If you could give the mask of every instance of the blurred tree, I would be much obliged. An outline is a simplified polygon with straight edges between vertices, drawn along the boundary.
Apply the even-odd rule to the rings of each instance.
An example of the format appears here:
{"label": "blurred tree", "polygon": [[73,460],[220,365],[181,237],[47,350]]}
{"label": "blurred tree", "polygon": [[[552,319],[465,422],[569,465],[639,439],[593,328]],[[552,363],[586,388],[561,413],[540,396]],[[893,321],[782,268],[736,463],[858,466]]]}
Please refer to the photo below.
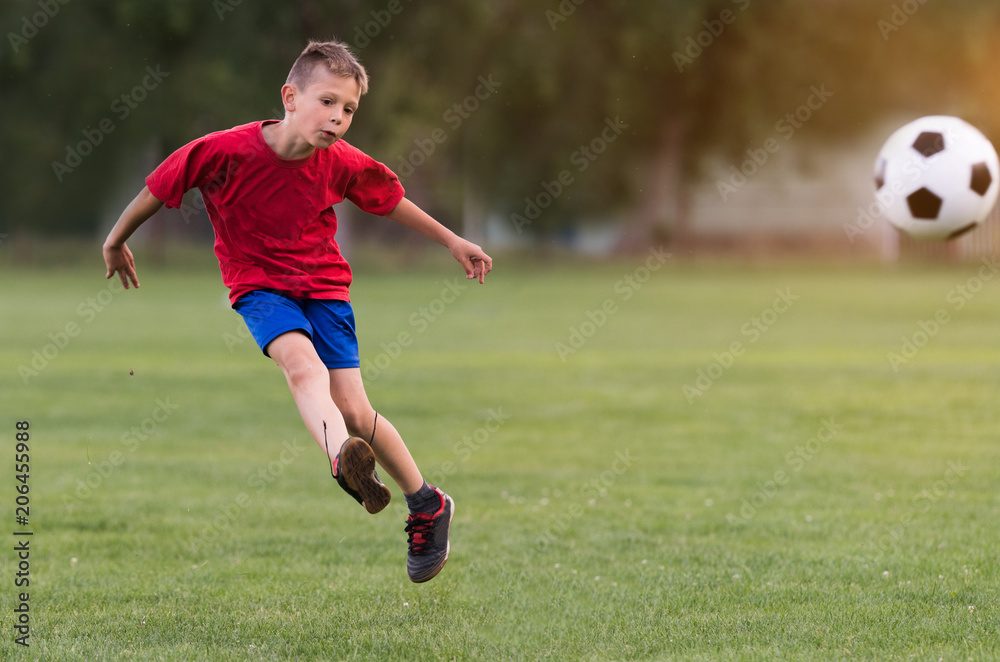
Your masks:
{"label": "blurred tree", "polygon": [[110,198],[123,181],[137,181],[169,151],[206,132],[280,114],[278,92],[290,64],[308,38],[340,37],[353,45],[372,76],[372,88],[347,139],[398,171],[411,194],[450,224],[494,212],[514,231],[531,234],[556,233],[585,219],[625,218],[622,249],[640,249],[656,238],[685,237],[689,193],[710,154],[740,160],[782,131],[780,123],[820,88],[830,92],[823,109],[795,131],[796,141],[836,141],[861,131],[888,112],[957,112],[991,132],[1000,128],[992,110],[1000,88],[992,73],[1000,8],[985,0],[959,0],[946,6],[887,0],[604,0],[509,0],[441,6],[398,0],[262,3],[239,0],[91,0],[66,4],[13,0],[1,3],[0,118],[0,230],[93,233]]}

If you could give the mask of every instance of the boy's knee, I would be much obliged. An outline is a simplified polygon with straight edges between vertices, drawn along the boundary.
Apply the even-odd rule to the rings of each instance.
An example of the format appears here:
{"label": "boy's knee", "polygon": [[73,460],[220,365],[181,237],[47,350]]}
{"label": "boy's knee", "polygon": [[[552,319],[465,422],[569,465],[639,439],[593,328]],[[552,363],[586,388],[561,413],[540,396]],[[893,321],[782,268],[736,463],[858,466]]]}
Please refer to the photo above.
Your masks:
{"label": "boy's knee", "polygon": [[293,360],[284,365],[280,365],[292,390],[307,388],[311,385],[322,389],[325,382],[325,368],[319,360],[311,361],[307,359],[301,360]]}
{"label": "boy's knee", "polygon": [[349,432],[352,436],[357,436],[369,440],[372,433],[372,429],[375,415],[374,411],[371,407],[346,405],[340,410]]}
{"label": "boy's knee", "polygon": [[288,333],[280,336],[268,345],[269,354],[278,364],[285,375],[290,387],[294,389],[306,387],[314,382],[318,385],[325,383],[327,371],[307,336],[300,333]]}

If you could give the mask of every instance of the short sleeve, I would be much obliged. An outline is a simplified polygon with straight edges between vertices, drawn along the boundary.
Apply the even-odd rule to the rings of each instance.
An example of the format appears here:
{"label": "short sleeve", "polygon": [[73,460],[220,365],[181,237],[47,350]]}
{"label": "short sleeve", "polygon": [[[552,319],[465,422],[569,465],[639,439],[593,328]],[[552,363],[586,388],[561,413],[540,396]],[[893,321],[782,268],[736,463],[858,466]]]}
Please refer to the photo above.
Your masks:
{"label": "short sleeve", "polygon": [[383,164],[367,156],[362,156],[359,170],[352,179],[346,192],[345,197],[365,212],[381,216],[389,213],[397,206],[404,196],[404,189],[395,173]]}
{"label": "short sleeve", "polygon": [[184,194],[189,190],[209,183],[216,172],[220,170],[217,151],[212,147],[211,134],[191,142],[175,151],[154,170],[146,179],[146,184],[152,194],[171,208],[177,208],[181,206]]}

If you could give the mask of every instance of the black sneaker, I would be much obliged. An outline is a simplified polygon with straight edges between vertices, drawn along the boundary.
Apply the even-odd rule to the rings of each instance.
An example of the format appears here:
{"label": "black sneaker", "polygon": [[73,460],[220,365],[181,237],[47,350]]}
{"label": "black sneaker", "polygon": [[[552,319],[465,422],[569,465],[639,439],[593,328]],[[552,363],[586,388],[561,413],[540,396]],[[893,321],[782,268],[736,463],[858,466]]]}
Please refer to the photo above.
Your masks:
{"label": "black sneaker", "polygon": [[454,504],[451,497],[432,486],[440,498],[440,507],[433,513],[415,513],[408,516],[405,530],[408,534],[408,547],[407,572],[412,582],[419,583],[426,582],[437,575],[446,563],[450,550],[449,531],[454,512]]}
{"label": "black sneaker", "polygon": [[390,503],[391,492],[380,480],[375,469],[375,456],[369,444],[359,437],[350,437],[342,446],[332,464],[332,471],[339,485],[362,505],[372,514],[378,513]]}

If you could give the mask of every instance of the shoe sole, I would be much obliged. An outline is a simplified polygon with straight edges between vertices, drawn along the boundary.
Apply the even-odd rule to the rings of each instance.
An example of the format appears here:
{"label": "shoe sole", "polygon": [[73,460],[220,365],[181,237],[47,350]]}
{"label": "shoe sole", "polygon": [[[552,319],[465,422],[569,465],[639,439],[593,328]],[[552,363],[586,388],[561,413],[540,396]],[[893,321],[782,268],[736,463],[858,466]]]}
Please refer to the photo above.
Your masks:
{"label": "shoe sole", "polygon": [[375,469],[375,456],[370,446],[363,440],[359,438],[352,438],[341,448],[340,455],[339,470],[351,489],[360,494],[365,508],[371,514],[375,514],[383,510],[389,503],[391,499],[391,492],[385,485],[375,480],[373,473]]}
{"label": "shoe sole", "polygon": [[437,576],[443,568],[449,558],[450,552],[450,526],[455,513],[454,501],[450,498],[452,497],[445,495],[451,505],[451,512],[449,518],[449,525],[448,529],[449,533],[449,537],[444,556],[438,565],[428,574],[418,579],[410,578],[413,583],[423,583],[428,581]]}

